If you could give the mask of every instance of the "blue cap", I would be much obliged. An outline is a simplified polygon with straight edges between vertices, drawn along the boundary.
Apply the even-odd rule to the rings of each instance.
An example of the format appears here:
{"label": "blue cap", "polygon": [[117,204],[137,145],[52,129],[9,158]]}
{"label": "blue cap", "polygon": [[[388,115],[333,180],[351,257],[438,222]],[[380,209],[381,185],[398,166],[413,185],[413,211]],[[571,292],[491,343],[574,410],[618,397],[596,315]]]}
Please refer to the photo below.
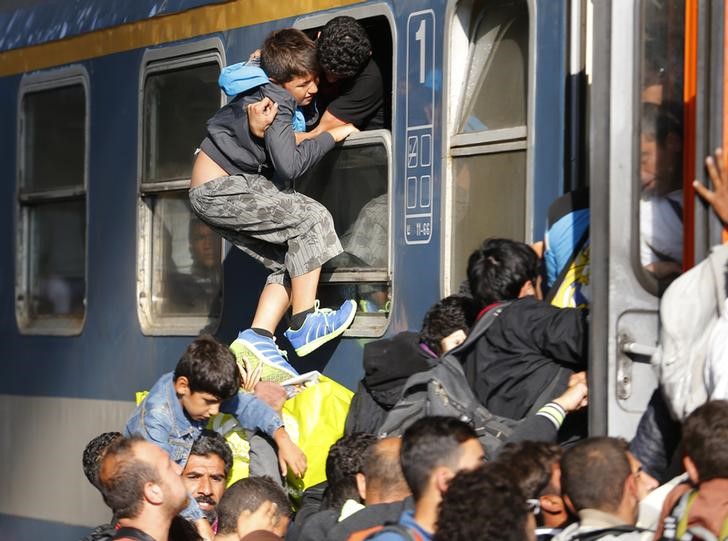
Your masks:
{"label": "blue cap", "polygon": [[259,67],[240,62],[226,67],[222,70],[218,79],[218,86],[229,96],[234,96],[251,89],[270,82],[264,71]]}

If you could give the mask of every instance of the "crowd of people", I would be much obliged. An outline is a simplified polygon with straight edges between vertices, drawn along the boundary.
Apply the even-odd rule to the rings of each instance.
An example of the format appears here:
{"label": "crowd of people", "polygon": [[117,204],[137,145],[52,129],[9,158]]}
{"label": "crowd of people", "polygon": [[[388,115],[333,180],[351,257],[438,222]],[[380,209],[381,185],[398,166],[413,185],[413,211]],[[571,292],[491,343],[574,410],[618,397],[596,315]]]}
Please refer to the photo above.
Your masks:
{"label": "crowd of people", "polygon": [[[207,335],[190,343],[173,372],[162,375],[132,413],[123,432],[106,432],[89,442],[83,456],[84,472],[111,510],[111,521],[95,529],[86,539],[206,540],[471,540],[724,539],[728,538],[728,401],[714,395],[663,431],[663,455],[667,436],[683,442],[672,469],[645,471],[654,450],[611,437],[587,437],[588,310],[578,307],[559,307],[543,301],[539,253],[527,244],[507,239],[487,239],[470,257],[462,294],[443,298],[427,312],[420,332],[405,332],[366,344],[363,361],[365,373],[352,402],[342,438],[329,449],[325,482],[307,488],[293,507],[286,476],[303,477],[308,459],[289,434],[279,414],[288,392],[279,382],[297,373],[275,342],[274,331],[290,308],[292,315],[285,336],[299,355],[306,355],[343,332],[353,319],[357,304],[349,300],[335,310],[320,308],[315,296],[322,264],[343,252],[329,213],[321,204],[293,190],[291,181],[312,167],[333,145],[358,129],[384,126],[382,83],[364,29],[351,17],[336,17],[324,27],[316,43],[294,28],[272,32],[263,44],[258,65],[242,65],[232,76],[237,96],[211,119],[193,169],[189,200],[198,219],[271,270],[252,321],[236,342],[254,362],[241,367],[228,346]],[[206,426],[222,412],[234,416],[249,435],[249,475],[228,484],[235,457],[225,438]],[[728,221],[728,177],[721,153],[707,162],[714,189],[695,186],[724,222]],[[657,421],[671,415],[658,400],[646,414]],[[554,281],[569,262],[568,257],[546,272]],[[316,103],[319,78],[328,86],[326,102]],[[716,339],[710,355],[725,357],[725,340]]]}

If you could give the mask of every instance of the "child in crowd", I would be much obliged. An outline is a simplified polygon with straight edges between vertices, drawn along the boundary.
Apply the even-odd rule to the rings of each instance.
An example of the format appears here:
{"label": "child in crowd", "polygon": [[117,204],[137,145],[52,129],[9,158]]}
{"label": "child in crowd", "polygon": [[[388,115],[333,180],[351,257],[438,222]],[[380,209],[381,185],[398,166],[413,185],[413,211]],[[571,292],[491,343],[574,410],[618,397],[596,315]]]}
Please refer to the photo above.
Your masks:
{"label": "child in crowd", "polygon": [[[167,451],[173,461],[182,466],[186,463],[193,444],[211,417],[221,412],[233,413],[243,427],[262,432],[272,437],[277,446],[279,464],[284,475],[288,468],[296,475],[303,475],[306,468],[306,457],[290,438],[276,412],[253,395],[240,392],[241,377],[235,358],[227,346],[208,336],[202,336],[193,341],[188,347],[173,372],[164,374],[155,384],[130,417],[125,429],[125,435],[139,434]],[[195,500],[191,498],[184,517],[196,522],[204,516]]]}
{"label": "child in crowd", "polygon": [[574,308],[557,308],[541,301],[538,288],[539,264],[538,257],[531,247],[523,243],[505,239],[489,239],[470,256],[468,264],[468,280],[473,297],[482,306],[482,314],[505,301],[510,302],[485,333],[469,348],[460,354],[467,377],[479,401],[494,414],[513,419],[522,419],[565,391],[572,374],[586,369],[588,347],[586,310]]}
{"label": "child in crowd", "polygon": [[[293,312],[288,330],[284,333],[299,356],[306,355],[343,332],[352,323],[357,305],[353,300],[345,301],[338,310],[319,309],[315,297],[322,264],[342,252],[330,213],[318,202],[294,190],[293,181],[312,167],[338,142],[357,130],[350,124],[334,127],[309,140],[296,144],[292,123],[295,107],[310,104],[317,91],[318,67],[315,44],[303,33],[294,29],[283,29],[269,34],[261,50],[261,67],[270,80],[239,95],[208,121],[206,138],[202,143],[194,165],[189,194],[192,210],[199,218],[239,248],[267,267],[271,272],[263,289],[251,327],[240,334],[239,339],[260,362],[280,367],[283,377],[297,374],[274,343],[274,332],[290,306]],[[250,108],[262,105],[273,118],[258,126],[259,115],[248,115]]]}

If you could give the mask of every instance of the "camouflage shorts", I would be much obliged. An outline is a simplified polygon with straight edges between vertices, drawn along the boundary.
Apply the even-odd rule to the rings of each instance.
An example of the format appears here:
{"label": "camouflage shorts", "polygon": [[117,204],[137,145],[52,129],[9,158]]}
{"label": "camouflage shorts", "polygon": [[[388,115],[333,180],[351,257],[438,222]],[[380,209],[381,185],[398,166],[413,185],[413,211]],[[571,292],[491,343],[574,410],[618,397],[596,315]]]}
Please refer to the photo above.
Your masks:
{"label": "camouflage shorts", "polygon": [[190,189],[189,196],[193,212],[219,234],[272,271],[266,282],[288,285],[291,277],[296,277],[315,269],[343,251],[329,211],[320,203],[291,189],[281,190],[269,180],[259,175],[236,175],[214,179]]}

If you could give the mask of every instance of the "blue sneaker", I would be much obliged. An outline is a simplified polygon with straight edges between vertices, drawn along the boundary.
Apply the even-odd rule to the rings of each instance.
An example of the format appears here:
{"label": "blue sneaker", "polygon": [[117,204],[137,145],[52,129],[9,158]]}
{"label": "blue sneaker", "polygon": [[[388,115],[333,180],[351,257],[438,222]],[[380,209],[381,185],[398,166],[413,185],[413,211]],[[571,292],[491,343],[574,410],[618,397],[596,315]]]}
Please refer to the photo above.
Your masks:
{"label": "blue sneaker", "polygon": [[248,363],[251,369],[255,369],[258,365],[262,364],[261,380],[280,383],[294,377],[298,376],[298,372],[287,362],[286,353],[276,346],[274,338],[268,338],[260,335],[251,329],[239,333],[238,338],[229,346],[239,364],[244,367],[243,359]]}
{"label": "blue sneaker", "polygon": [[284,334],[293,346],[298,356],[305,356],[324,344],[342,334],[351,324],[355,316],[357,308],[356,301],[352,300],[345,301],[338,310],[326,309],[320,309],[318,299],[314,307],[314,312],[307,315],[301,328],[297,330],[287,329]]}

